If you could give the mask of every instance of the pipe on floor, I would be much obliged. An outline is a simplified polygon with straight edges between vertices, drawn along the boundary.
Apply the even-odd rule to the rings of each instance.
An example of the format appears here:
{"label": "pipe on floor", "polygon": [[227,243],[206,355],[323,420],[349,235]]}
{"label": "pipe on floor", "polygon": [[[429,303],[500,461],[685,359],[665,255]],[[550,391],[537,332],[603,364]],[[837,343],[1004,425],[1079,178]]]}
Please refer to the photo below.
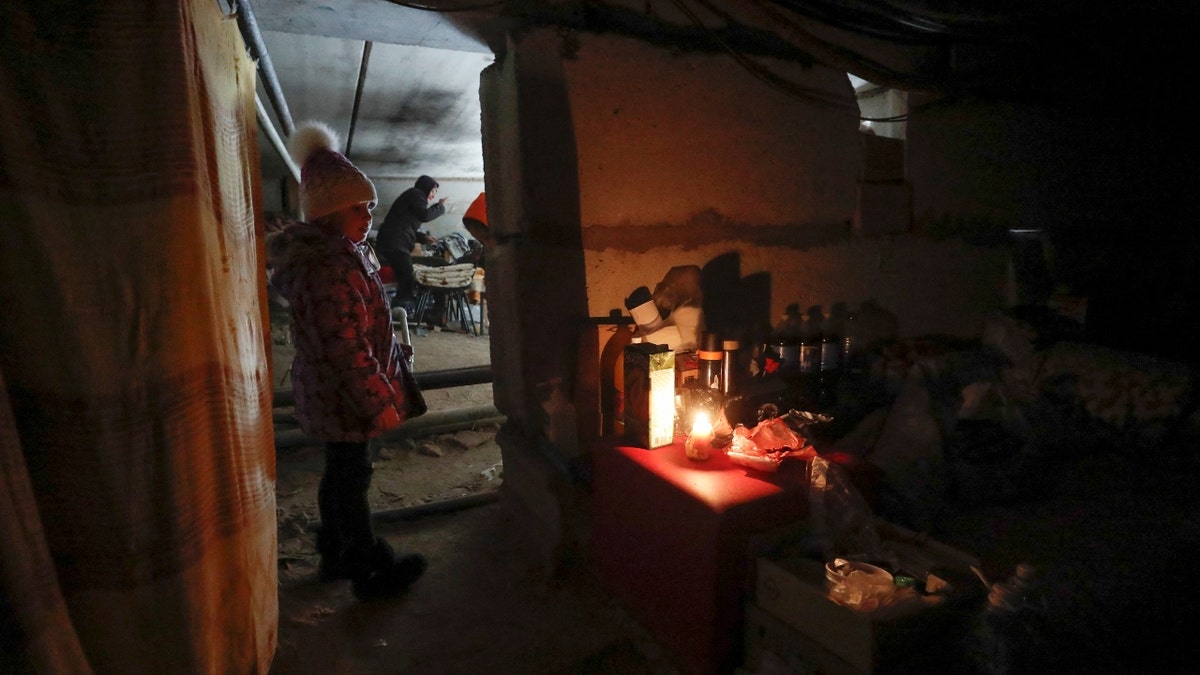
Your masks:
{"label": "pipe on floor", "polygon": [[[406,421],[397,428],[382,435],[378,440],[387,441],[414,438],[474,428],[484,424],[501,424],[507,419],[492,404],[441,411],[429,412],[423,415]],[[316,445],[322,445],[323,441],[314,438],[297,429],[280,430],[275,432],[275,447],[279,448]]]}
{"label": "pipe on floor", "polygon": [[[372,524],[377,525],[417,519],[425,516],[445,514],[498,502],[500,494],[497,489],[456,498],[407,507],[371,512]],[[320,531],[320,520],[308,522],[305,529],[311,532]]]}
{"label": "pipe on floor", "polygon": [[[491,365],[480,366],[422,372],[414,372],[414,378],[422,390],[429,390],[479,384],[489,383],[493,382],[493,374]],[[294,405],[294,392],[290,389],[278,389],[274,391],[273,403],[274,407],[280,407]]]}

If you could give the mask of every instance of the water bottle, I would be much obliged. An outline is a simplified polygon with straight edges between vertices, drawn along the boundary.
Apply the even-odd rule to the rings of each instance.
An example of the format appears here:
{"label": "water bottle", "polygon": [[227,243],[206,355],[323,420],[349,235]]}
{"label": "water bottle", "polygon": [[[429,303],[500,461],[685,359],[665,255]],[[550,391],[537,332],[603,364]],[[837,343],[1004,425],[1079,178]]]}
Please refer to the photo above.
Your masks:
{"label": "water bottle", "polygon": [[821,315],[820,306],[814,306],[808,310],[807,318],[802,319],[800,345],[800,363],[798,383],[803,404],[808,407],[816,406],[819,385],[822,344]]}
{"label": "water bottle", "polygon": [[832,312],[824,312],[822,317],[821,340],[821,345],[817,404],[819,408],[826,409],[832,407],[835,403],[836,394],[841,372],[841,336],[840,319]]}
{"label": "water bottle", "polygon": [[[774,359],[776,365],[773,371],[785,380],[794,378],[800,369],[800,337],[798,327],[798,305],[790,305],[781,317],[771,334],[766,354],[768,360]],[[766,370],[771,372],[772,366],[766,365]]]}

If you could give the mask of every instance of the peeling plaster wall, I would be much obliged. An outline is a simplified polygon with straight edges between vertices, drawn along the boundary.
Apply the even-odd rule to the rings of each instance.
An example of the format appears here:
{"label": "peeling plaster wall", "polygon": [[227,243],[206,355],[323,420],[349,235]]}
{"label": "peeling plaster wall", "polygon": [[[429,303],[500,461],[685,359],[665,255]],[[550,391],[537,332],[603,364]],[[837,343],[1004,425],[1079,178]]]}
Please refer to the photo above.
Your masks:
{"label": "peeling plaster wall", "polygon": [[[703,268],[717,260],[735,258],[741,276],[766,276],[769,298],[734,298],[733,305],[759,302],[770,309],[739,321],[774,321],[790,302],[828,307],[837,302],[857,304],[871,297],[900,316],[902,335],[936,332],[972,334],[982,316],[1003,305],[1005,298],[1005,252],[909,235],[862,237],[851,231],[863,161],[852,88],[844,72],[770,62],[770,68],[813,92],[813,99],[796,98],[765,84],[724,55],[681,55],[618,37],[584,36],[575,58],[564,61],[578,146],[581,223],[584,233],[589,314],[599,317],[624,306],[624,298],[638,285],[653,287],[673,265],[696,264]],[[730,292],[761,292],[763,283]],[[722,324],[730,319],[708,316]]]}
{"label": "peeling plaster wall", "polygon": [[732,227],[765,224],[827,224],[847,221],[852,209],[855,180],[861,171],[861,159],[856,150],[857,112],[847,75],[820,67],[808,69],[776,62],[768,64],[782,75],[811,89],[812,95],[828,102],[828,106],[815,105],[784,93],[755,78],[726,55],[680,55],[623,38],[587,36],[574,59],[564,61],[578,145],[582,220],[585,228],[597,225],[637,226],[686,222],[693,214],[713,209],[730,218]]}
{"label": "peeling plaster wall", "polygon": [[[786,95],[748,74],[728,57],[676,53],[620,37],[563,34],[539,28],[511,38],[505,54],[482,75],[483,144],[490,223],[499,243],[488,255],[488,294],[496,405],[508,418],[500,438],[506,469],[504,488],[510,503],[528,515],[524,521],[549,567],[587,534],[577,466],[589,454],[588,389],[599,385],[582,371],[599,346],[588,317],[608,315],[638,285],[654,286],[673,265],[698,264],[723,292],[708,294],[706,302],[726,311],[722,318],[741,327],[777,317],[788,302],[825,305],[874,299],[900,316],[902,332],[972,333],[979,316],[1002,303],[1005,258],[996,251],[909,235],[861,237],[851,231],[864,163],[851,85],[843,72],[773,63],[775,71],[805,86],[823,104]],[[584,444],[575,444],[574,430],[584,435]]]}

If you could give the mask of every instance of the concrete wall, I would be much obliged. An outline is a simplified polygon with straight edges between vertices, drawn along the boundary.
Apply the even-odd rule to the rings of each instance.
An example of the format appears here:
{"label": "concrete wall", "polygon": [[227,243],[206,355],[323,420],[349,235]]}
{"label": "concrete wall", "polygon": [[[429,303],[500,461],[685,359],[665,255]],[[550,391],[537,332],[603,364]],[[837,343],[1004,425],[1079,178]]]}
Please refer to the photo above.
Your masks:
{"label": "concrete wall", "polygon": [[[830,305],[874,298],[900,316],[903,334],[938,332],[972,334],[980,317],[1004,304],[1004,256],[996,250],[908,235],[864,236],[851,229],[859,199],[863,160],[853,91],[845,74],[819,66],[809,69],[768,61],[771,68],[811,93],[802,99],[764,84],[724,55],[680,55],[617,37],[584,37],[577,58],[563,63],[578,145],[581,219],[584,233],[589,313],[596,317],[623,306],[623,299],[638,285],[654,286],[672,266],[737,260],[739,276],[767,278],[749,290],[710,284],[706,291],[768,292],[766,315],[748,318],[772,321],[790,303]],[[739,298],[736,305],[761,302],[763,298]]]}
{"label": "concrete wall", "polygon": [[[582,529],[574,469],[592,448],[576,444],[570,419],[587,420],[573,405],[586,399],[588,361],[596,358],[596,331],[587,318],[605,315],[639,285],[654,286],[673,265],[695,264],[704,268],[710,318],[736,330],[777,317],[789,302],[829,305],[873,298],[899,316],[903,333],[973,333],[980,317],[1004,304],[1005,252],[952,240],[939,241],[902,231],[884,237],[854,231],[864,164],[854,96],[845,72],[775,63],[769,65],[805,92],[798,98],[768,86],[725,56],[681,54],[616,36],[573,35],[569,41],[554,30],[534,30],[510,42],[508,53],[483,75],[483,141],[490,220],[501,243],[489,256],[488,282],[496,403],[510,419],[502,436],[509,501],[524,507],[549,563]],[[900,222],[909,221],[906,202]]]}

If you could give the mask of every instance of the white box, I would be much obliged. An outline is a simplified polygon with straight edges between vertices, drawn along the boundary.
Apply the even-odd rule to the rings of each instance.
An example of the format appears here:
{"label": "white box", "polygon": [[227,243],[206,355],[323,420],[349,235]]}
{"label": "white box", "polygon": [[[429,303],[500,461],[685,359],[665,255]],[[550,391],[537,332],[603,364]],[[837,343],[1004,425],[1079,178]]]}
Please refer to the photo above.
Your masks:
{"label": "white box", "polygon": [[876,521],[886,545],[902,559],[930,561],[939,577],[950,579],[952,590],[945,594],[924,596],[917,594],[900,603],[869,612],[845,607],[829,598],[826,588],[824,563],[814,559],[758,557],[756,571],[755,598],[757,606],[810,639],[857,671],[872,672],[881,655],[901,654],[908,648],[926,648],[920,636],[928,632],[931,627],[962,619],[964,607],[973,612],[985,596],[984,590],[969,568],[980,563],[977,559],[950,547],[889,523]]}
{"label": "white box", "polygon": [[870,675],[867,671],[856,668],[815,641],[758,606],[748,605],[745,614],[745,648],[744,665],[754,673],[771,664],[770,654],[790,673],[797,675],[809,675],[816,672],[825,675]]}

